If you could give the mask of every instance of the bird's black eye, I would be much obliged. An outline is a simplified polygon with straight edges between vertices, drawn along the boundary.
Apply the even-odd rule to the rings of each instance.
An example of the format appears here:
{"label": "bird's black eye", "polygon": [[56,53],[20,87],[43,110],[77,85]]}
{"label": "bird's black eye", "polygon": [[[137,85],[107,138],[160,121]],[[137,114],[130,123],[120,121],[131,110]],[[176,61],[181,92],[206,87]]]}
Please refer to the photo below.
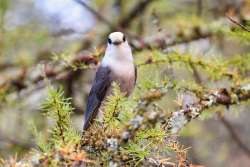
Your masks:
{"label": "bird's black eye", "polygon": [[111,44],[112,42],[110,38],[108,38],[108,43]]}
{"label": "bird's black eye", "polygon": [[126,38],[124,34],[123,36],[123,42],[127,41],[126,40]]}

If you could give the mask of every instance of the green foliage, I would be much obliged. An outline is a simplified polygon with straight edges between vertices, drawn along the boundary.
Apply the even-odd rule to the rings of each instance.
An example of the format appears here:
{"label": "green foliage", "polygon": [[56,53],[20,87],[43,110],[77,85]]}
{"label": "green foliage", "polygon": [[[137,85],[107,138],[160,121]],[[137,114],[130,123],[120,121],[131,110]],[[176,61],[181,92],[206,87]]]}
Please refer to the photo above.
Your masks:
{"label": "green foliage", "polygon": [[241,42],[246,43],[244,44],[249,44],[250,42],[250,33],[239,28],[235,28],[233,31],[229,31],[228,34],[233,38],[231,39],[236,39],[237,41],[237,39]]}
{"label": "green foliage", "polygon": [[52,119],[55,123],[55,124],[50,133],[49,143],[48,144],[52,146],[60,147],[68,143],[76,143],[80,141],[80,136],[76,130],[72,127],[72,124],[70,119],[70,115],[73,109],[71,105],[70,98],[65,98],[64,96],[63,89],[55,89],[51,87],[49,87],[48,92],[48,97],[42,106],[42,110],[46,115],[48,118]]}
{"label": "green foliage", "polygon": [[32,134],[35,138],[36,145],[38,146],[39,150],[45,153],[49,153],[51,150],[50,144],[48,144],[48,141],[45,134],[46,133],[38,132],[37,127],[36,127],[34,122],[30,122],[30,125]]}
{"label": "green foliage", "polygon": [[167,65],[173,67],[177,69],[188,70],[193,73],[194,71],[193,66],[195,66],[198,70],[202,69],[201,70],[206,73],[202,75],[208,74],[207,75],[213,80],[218,80],[224,77],[228,78],[235,82],[242,80],[242,78],[236,70],[232,70],[230,66],[229,67],[230,62],[239,64],[239,68],[244,69],[242,68],[248,69],[249,63],[244,60],[246,59],[237,59],[233,58],[228,60],[220,59],[219,58],[215,59],[207,60],[202,57],[188,54],[180,54],[177,52],[173,52],[166,54],[163,53],[158,51],[155,51],[151,54],[153,55],[150,59],[150,63],[143,61],[145,62],[138,62],[139,67],[147,65]]}
{"label": "green foliage", "polygon": [[210,29],[216,33],[219,35],[217,36],[223,36],[227,37],[233,41],[238,41],[242,44],[249,44],[250,40],[250,33],[246,31],[239,27],[231,28],[227,26],[218,24],[213,24],[215,25],[210,25]]}
{"label": "green foliage", "polygon": [[135,165],[136,163],[135,167],[136,166],[143,160],[144,160],[144,158],[148,156],[150,153],[149,148],[150,150],[150,144],[146,145],[142,144],[139,144],[131,143],[123,149],[122,152],[124,152],[124,153],[129,155],[135,158],[135,159],[132,160],[136,162]]}
{"label": "green foliage", "polygon": [[108,127],[113,126],[111,127],[116,127],[119,122],[119,118],[118,118],[120,111],[121,113],[124,109],[124,106],[121,104],[126,101],[125,95],[121,92],[118,84],[117,83],[113,83],[112,86],[113,87],[112,91],[112,95],[108,97],[105,103],[105,105],[104,112],[105,110],[104,117],[104,122]]}
{"label": "green foliage", "polygon": [[[45,114],[50,127],[43,127],[41,131],[33,122],[31,125],[32,133],[38,147],[39,161],[47,166],[70,166],[87,161],[89,156],[102,164],[113,166],[123,162],[131,166],[139,165],[148,159],[163,156],[167,160],[173,153],[180,161],[186,161],[186,148],[180,144],[174,136],[174,140],[169,142],[172,137],[165,128],[173,111],[182,110],[182,100],[177,97],[187,90],[205,103],[214,102],[217,92],[208,97],[204,97],[208,91],[213,91],[208,87],[216,87],[235,88],[250,80],[248,76],[250,69],[250,56],[249,51],[239,47],[243,53],[223,57],[223,49],[232,49],[224,46],[222,50],[216,46],[230,39],[241,44],[249,44],[250,38],[250,33],[238,28],[233,28],[220,19],[216,20],[212,23],[203,17],[195,15],[197,6],[181,2],[182,5],[174,1],[154,1],[141,16],[136,13],[128,14],[137,2],[131,0],[127,1],[122,0],[118,11],[113,12],[113,7],[105,0],[95,0],[94,9],[103,13],[108,10],[106,18],[120,12],[121,16],[111,20],[114,24],[120,19],[127,15],[133,20],[129,29],[123,29],[132,44],[138,52],[134,54],[138,67],[138,78],[135,91],[128,99],[121,91],[117,83],[112,84],[113,88],[112,93],[106,100],[102,108],[104,115],[102,122],[93,125],[86,133],[87,137],[83,138],[84,142],[83,148],[79,148],[80,142],[80,133],[72,127],[71,114],[73,110],[70,98],[66,98],[62,89],[48,88],[48,97],[42,106],[42,110]],[[78,91],[86,88],[82,81],[89,80],[89,72],[84,70],[85,75],[80,76],[81,84],[73,77],[68,80],[68,72],[74,74],[74,70],[89,69],[94,66],[89,65],[82,52],[89,52],[90,57],[98,63],[103,52],[103,45],[97,45],[103,43],[104,37],[110,31],[105,28],[97,28],[99,30],[88,34],[90,38],[83,42],[76,41],[67,48],[63,47],[69,44],[60,38],[54,37],[48,38],[50,34],[40,29],[34,32],[34,25],[24,25],[2,31],[0,39],[1,60],[0,68],[6,70],[6,74],[18,72],[18,77],[7,77],[7,82],[0,86],[0,106],[4,108],[23,105],[22,96],[22,91],[12,90],[12,87],[24,84],[29,88],[34,86],[34,93],[42,80],[39,76],[33,78],[33,73],[29,73],[40,63],[45,60],[57,67],[47,68],[45,72],[53,76],[51,81],[55,85],[62,81],[69,87],[73,89],[74,106],[84,106],[83,99],[79,98],[82,104],[78,105]],[[209,47],[214,48],[219,52],[212,56],[207,56],[207,50],[203,48],[198,56],[191,50],[187,52],[164,52],[172,49],[171,46],[178,48],[179,43],[188,48],[193,41],[199,43],[199,38],[209,41]],[[1,28],[6,27],[3,17],[6,12],[11,1],[7,0],[0,0]],[[200,120],[211,118],[216,110],[209,108],[201,113]],[[189,129],[179,134],[185,136],[192,136],[203,131],[200,129],[189,127],[193,133],[188,134]],[[184,115],[179,122],[195,119],[192,115]],[[105,23],[99,17],[101,25],[96,26],[102,27]],[[141,44],[141,49],[136,49],[137,43]],[[111,0],[112,5],[120,1]],[[202,83],[197,79],[197,75],[201,77]],[[24,72],[19,78],[19,70]],[[237,96],[233,101],[240,101]],[[207,5],[203,4],[204,12]],[[221,95],[227,97],[226,92]],[[9,62],[7,65],[5,69],[5,62]],[[92,47],[97,47],[94,52]],[[13,96],[19,96],[15,100]],[[81,94],[86,95],[84,90]],[[94,163],[95,167],[100,164]],[[52,61],[50,55],[54,56]],[[180,124],[181,128],[185,125]]]}
{"label": "green foliage", "polygon": [[180,81],[174,80],[172,81],[173,83],[173,89],[177,92],[185,91],[189,91],[194,93],[198,96],[202,95],[202,92],[203,94],[206,90],[207,89],[201,86],[202,85],[195,83],[197,82],[191,81]]}
{"label": "green foliage", "polygon": [[125,154],[127,154],[132,157],[134,162],[135,166],[140,164],[140,162],[150,155],[154,155],[156,150],[155,150],[157,147],[157,151],[160,152],[165,149],[166,149],[165,146],[159,147],[158,146],[162,143],[164,143],[164,137],[166,137],[166,133],[164,131],[160,126],[156,126],[155,128],[149,128],[138,130],[138,131],[135,135],[134,139],[120,149]]}
{"label": "green foliage", "polygon": [[145,139],[155,141],[155,144],[160,141],[161,142],[165,136],[165,132],[159,127],[156,128],[143,130],[138,132],[136,135],[135,139],[136,141],[145,140]]}
{"label": "green foliage", "polygon": [[125,96],[125,94],[121,92],[119,85],[116,83],[112,83],[112,94],[109,96],[107,98],[105,102],[104,113],[104,123],[109,129],[118,128],[125,124],[131,117],[132,119],[133,114],[131,110],[132,110],[133,106],[132,102],[128,100]]}
{"label": "green foliage", "polygon": [[[119,134],[123,132],[123,131],[134,117],[139,113],[136,112],[138,103],[139,102],[132,98],[127,98],[120,90],[118,83],[112,83],[112,94],[106,99],[104,108],[101,109],[104,110],[104,118],[102,127],[104,126],[105,132],[109,136],[114,136],[118,133]],[[163,129],[158,125],[150,128],[145,125],[145,127],[141,129],[138,129],[135,135],[131,141],[120,146],[119,150],[123,156],[123,154],[128,156],[132,160],[129,160],[128,164],[139,165],[149,154],[153,153],[152,147],[157,145],[163,142],[166,135]],[[111,152],[101,151],[101,161],[104,162],[109,161],[110,158],[117,155]],[[96,137],[94,141],[95,143],[104,142],[98,140],[104,140]],[[98,124],[94,128],[94,130],[98,131]],[[99,130],[100,134],[103,130]],[[84,139],[87,140],[89,139]]]}
{"label": "green foliage", "polygon": [[233,70],[237,70],[239,71],[241,75],[245,75],[250,69],[250,53],[246,54],[240,55],[237,55],[230,59],[225,62],[226,66],[230,68],[233,68]]}

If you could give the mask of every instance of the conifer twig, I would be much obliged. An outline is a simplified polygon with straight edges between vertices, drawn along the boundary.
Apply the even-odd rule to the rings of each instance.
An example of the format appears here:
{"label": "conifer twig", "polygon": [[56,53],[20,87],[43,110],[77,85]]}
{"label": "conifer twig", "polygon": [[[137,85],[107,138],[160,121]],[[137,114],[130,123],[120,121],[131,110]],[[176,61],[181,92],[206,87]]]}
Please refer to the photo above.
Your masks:
{"label": "conifer twig", "polygon": [[57,109],[57,113],[58,117],[57,124],[58,127],[60,132],[59,136],[63,137],[62,138],[63,143],[65,144],[64,129],[62,126],[63,126],[62,123],[63,120],[61,115],[59,109]]}
{"label": "conifer twig", "polygon": [[250,99],[250,84],[247,84],[247,85],[236,88],[231,88],[231,90],[230,91],[226,89],[219,89],[215,91],[211,91],[211,93],[206,94],[202,96],[199,102],[186,106],[186,108],[173,112],[167,122],[168,122],[166,127],[167,131],[172,132],[170,133],[175,134],[177,133],[189,122],[193,119],[197,118],[204,110],[219,105],[223,105],[227,106],[237,104],[242,101],[245,101]]}

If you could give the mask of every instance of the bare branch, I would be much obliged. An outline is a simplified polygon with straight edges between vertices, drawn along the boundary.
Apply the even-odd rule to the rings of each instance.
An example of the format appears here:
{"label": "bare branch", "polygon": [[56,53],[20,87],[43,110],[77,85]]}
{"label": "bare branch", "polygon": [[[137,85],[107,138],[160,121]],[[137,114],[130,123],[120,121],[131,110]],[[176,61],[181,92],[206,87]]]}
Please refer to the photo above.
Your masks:
{"label": "bare branch", "polygon": [[127,14],[122,18],[120,20],[117,25],[119,26],[117,27],[125,28],[129,27],[132,21],[135,18],[140,14],[142,14],[144,10],[148,7],[149,4],[155,1],[156,0],[142,0],[138,2],[131,10],[131,11],[127,12],[129,13]]}
{"label": "bare branch", "polygon": [[143,39],[139,39],[131,42],[132,47],[137,51],[140,51],[144,49],[166,49],[167,47],[174,46],[180,44],[182,44],[192,42],[197,40],[209,38],[213,36],[213,34],[209,32],[206,33],[194,34],[188,37],[184,37],[180,40],[172,39],[174,40],[168,40],[169,36],[168,38],[167,35],[162,35],[162,37],[160,38],[154,38],[153,40],[147,41]]}
{"label": "bare branch", "polygon": [[103,16],[100,14],[94,9],[88,5],[88,4],[81,0],[73,0],[84,7],[88,10],[93,14],[94,14],[94,16],[98,19],[103,22],[111,28],[113,28],[113,24]]}

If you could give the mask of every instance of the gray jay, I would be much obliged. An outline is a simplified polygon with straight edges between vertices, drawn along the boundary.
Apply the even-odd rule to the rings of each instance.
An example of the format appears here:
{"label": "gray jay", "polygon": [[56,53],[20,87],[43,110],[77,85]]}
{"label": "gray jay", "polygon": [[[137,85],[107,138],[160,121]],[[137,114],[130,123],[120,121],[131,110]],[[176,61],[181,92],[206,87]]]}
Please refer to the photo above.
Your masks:
{"label": "gray jay", "polygon": [[102,111],[99,109],[106,96],[108,96],[111,92],[111,87],[112,82],[116,82],[120,87],[121,91],[126,94],[126,96],[130,95],[134,88],[136,81],[137,75],[137,71],[134,63],[131,49],[126,38],[124,34],[120,32],[112,32],[108,37],[108,42],[104,57],[101,62],[100,66],[98,67],[94,81],[87,100],[87,106],[84,115],[84,123],[83,130],[87,130],[90,126],[93,121]]}

